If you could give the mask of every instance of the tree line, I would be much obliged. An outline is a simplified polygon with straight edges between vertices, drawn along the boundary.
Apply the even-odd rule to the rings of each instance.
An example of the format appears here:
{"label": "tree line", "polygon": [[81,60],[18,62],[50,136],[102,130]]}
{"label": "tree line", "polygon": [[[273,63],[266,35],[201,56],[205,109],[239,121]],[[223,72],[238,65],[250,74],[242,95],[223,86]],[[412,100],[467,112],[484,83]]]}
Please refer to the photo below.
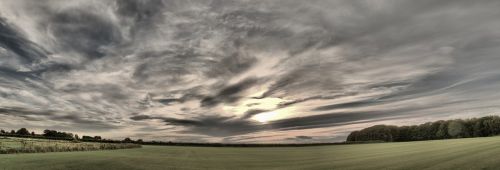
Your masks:
{"label": "tree line", "polygon": [[500,135],[500,116],[486,116],[486,117],[467,119],[443,120],[432,122],[428,122],[423,124],[410,126],[377,125],[360,130],[351,132],[347,137],[346,141],[351,143],[355,142],[378,141],[390,142],[413,141],[428,140],[461,138],[480,137]]}
{"label": "tree line", "polygon": [[141,139],[134,140],[128,137],[122,140],[117,140],[105,139],[100,136],[84,136],[80,137],[76,134],[66,132],[62,132],[54,130],[44,130],[42,134],[36,134],[35,132],[31,132],[25,128],[22,128],[16,131],[14,130],[7,132],[4,130],[0,130],[0,136],[20,137],[31,138],[56,139],[54,140],[70,140],[88,142],[111,143],[131,143],[145,145],[154,145],[177,146],[199,146],[222,147],[289,147],[312,146],[327,145],[331,145],[346,144],[344,143],[306,143],[292,144],[294,143],[287,144],[279,143],[259,144],[237,143],[193,143],[189,142],[155,141],[144,141]]}
{"label": "tree line", "polygon": [[333,143],[270,143],[262,144],[240,143],[194,143],[190,142],[154,141],[144,141],[141,139],[134,140],[128,137],[122,140],[117,140],[105,139],[100,136],[85,136],[79,137],[78,134],[75,134],[53,130],[44,130],[42,134],[36,134],[35,132],[31,132],[25,128],[22,128],[16,131],[14,130],[7,132],[4,130],[0,130],[0,136],[20,137],[29,138],[41,138],[45,139],[66,140],[79,141],[88,142],[111,143],[131,143],[145,145],[155,145],[178,146],[199,146],[222,147],[294,147],[309,146],[330,145],[334,145],[347,144],[343,142],[336,143],[332,142]]}
{"label": "tree line", "polygon": [[43,131],[43,134],[36,134],[33,130],[31,133],[28,129],[24,128],[21,128],[16,131],[17,130],[6,131],[2,129],[0,129],[0,136],[20,137],[33,138],[51,139],[60,140],[71,140],[78,141],[91,142],[114,143],[139,143],[143,142],[142,139],[134,140],[128,137],[122,140],[119,140],[105,139],[100,136],[82,136],[81,138],[76,134],[65,132],[47,129]]}

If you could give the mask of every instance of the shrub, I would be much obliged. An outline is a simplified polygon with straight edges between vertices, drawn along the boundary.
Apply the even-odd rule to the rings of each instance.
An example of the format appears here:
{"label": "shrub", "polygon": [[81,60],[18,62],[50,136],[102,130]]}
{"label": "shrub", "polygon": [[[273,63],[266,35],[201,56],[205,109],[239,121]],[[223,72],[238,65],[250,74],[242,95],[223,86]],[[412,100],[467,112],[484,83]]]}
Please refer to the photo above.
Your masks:
{"label": "shrub", "polygon": [[4,144],[0,142],[0,154],[19,153],[29,153],[58,152],[81,151],[104,150],[115,149],[138,148],[142,146],[137,144],[123,143],[110,143],[84,142],[80,142],[57,140],[33,139],[11,138],[6,138],[11,143],[18,143],[11,146],[18,146],[16,147],[8,147],[8,145],[4,146]]}

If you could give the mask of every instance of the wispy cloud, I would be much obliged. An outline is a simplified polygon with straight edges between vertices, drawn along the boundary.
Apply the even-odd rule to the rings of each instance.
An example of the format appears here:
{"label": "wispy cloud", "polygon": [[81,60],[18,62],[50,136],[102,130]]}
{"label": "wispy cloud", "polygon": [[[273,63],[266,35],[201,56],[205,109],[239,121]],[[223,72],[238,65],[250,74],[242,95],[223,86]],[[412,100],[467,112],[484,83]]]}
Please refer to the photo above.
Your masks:
{"label": "wispy cloud", "polygon": [[0,116],[0,128],[15,128],[23,126],[37,130],[52,128],[120,137],[129,136],[160,140],[246,142],[319,142],[343,139],[348,131],[358,129],[365,125],[387,122],[413,124],[436,119],[477,116],[498,113],[500,95],[496,93],[500,87],[499,57],[500,27],[498,23],[500,2],[487,0],[473,1],[343,1],[223,1],[130,0],[110,1],[71,1],[53,0],[44,2],[17,0],[0,1]]}

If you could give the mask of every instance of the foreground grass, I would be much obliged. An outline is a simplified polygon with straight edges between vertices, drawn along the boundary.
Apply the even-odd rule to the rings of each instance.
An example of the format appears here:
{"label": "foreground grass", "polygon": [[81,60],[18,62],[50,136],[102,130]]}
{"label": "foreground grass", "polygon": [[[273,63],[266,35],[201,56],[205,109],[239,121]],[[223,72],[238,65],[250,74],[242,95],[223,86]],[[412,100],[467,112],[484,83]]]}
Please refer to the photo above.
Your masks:
{"label": "foreground grass", "polygon": [[0,154],[26,153],[57,152],[83,151],[104,150],[117,149],[136,148],[141,147],[141,145],[124,143],[99,143],[95,142],[91,143],[87,142],[69,141],[61,140],[35,139],[26,138],[4,137],[0,137]]}
{"label": "foreground grass", "polygon": [[249,148],[194,147],[164,146],[145,146],[139,149],[133,149],[81,152],[70,152],[35,154],[22,154],[0,155],[0,169],[99,169],[113,170],[132,169],[288,169],[416,169],[498,169],[500,165],[500,137],[480,138],[413,142],[346,145],[303,147]]}

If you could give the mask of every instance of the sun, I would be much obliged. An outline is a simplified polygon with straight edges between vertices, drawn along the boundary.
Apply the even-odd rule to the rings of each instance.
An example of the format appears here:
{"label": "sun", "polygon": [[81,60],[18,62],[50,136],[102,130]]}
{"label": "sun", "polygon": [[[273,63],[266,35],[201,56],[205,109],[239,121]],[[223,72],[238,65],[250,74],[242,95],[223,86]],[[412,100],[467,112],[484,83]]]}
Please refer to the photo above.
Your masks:
{"label": "sun", "polygon": [[261,113],[257,115],[253,116],[253,119],[259,121],[257,122],[265,123],[273,119],[275,119],[275,117],[279,114],[276,112],[264,112],[266,113]]}
{"label": "sun", "polygon": [[296,111],[295,107],[290,107],[286,108],[283,108],[271,111],[258,114],[253,116],[252,119],[262,123],[267,123],[267,122],[281,119],[288,118],[293,115]]}

